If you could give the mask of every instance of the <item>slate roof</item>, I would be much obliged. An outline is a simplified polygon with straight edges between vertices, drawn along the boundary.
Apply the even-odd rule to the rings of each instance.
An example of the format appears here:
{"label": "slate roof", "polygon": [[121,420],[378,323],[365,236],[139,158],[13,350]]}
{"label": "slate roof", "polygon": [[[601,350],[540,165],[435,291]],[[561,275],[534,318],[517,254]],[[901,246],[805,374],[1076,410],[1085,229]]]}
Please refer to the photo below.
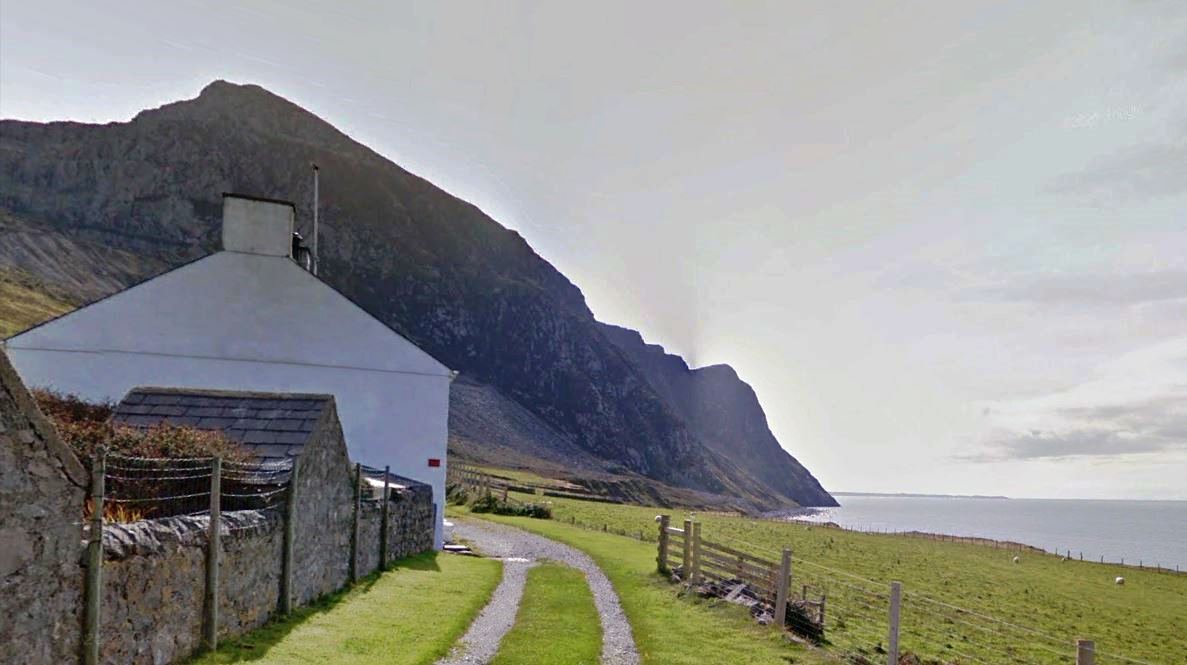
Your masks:
{"label": "slate roof", "polygon": [[317,422],[333,399],[331,395],[241,392],[151,387],[136,387],[131,390],[115,408],[112,417],[113,422],[136,427],[149,427],[162,423],[221,431],[232,440],[238,441],[263,461],[274,462],[298,457],[313,433]]}

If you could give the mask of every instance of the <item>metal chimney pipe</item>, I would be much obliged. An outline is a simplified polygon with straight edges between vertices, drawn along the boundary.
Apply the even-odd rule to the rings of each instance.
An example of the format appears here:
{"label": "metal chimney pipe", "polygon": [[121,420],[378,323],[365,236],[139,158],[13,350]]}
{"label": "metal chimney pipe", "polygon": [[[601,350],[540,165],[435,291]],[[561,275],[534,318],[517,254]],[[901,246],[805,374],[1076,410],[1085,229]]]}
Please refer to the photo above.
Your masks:
{"label": "metal chimney pipe", "polygon": [[313,174],[313,226],[312,249],[312,271],[314,275],[318,275],[319,260],[319,169],[315,162],[312,164]]}

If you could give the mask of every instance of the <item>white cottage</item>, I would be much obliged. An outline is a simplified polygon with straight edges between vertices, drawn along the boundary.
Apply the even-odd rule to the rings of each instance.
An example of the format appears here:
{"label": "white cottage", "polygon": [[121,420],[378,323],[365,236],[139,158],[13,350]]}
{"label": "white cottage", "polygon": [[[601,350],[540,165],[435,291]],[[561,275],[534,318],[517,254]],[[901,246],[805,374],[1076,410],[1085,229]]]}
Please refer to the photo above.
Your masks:
{"label": "white cottage", "polygon": [[[391,465],[393,472],[431,485],[439,517],[443,515],[449,388],[454,372],[306,270],[293,256],[294,207],[289,203],[236,195],[224,195],[222,250],[180,267],[12,337],[4,343],[10,359],[28,385],[76,394],[86,399],[119,401],[132,387],[147,385],[242,391],[327,393],[335,396],[351,459],[376,467]],[[438,519],[436,545],[441,546],[441,525]]]}

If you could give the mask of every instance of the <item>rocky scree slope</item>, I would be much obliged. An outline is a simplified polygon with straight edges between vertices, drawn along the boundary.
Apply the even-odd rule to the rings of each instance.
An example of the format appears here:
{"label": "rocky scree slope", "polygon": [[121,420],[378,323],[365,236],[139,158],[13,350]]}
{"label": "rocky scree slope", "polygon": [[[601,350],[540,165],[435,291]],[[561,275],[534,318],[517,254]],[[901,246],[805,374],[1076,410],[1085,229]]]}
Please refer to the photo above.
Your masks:
{"label": "rocky scree slope", "polygon": [[[756,477],[698,436],[631,357],[607,338],[576,286],[535,253],[522,238],[479,211],[349,138],[318,117],[260,87],[219,82],[208,85],[198,97],[140,113],[131,122],[107,124],[0,122],[0,210],[46,233],[119,252],[121,276],[133,281],[218,248],[222,192],[233,191],[296,201],[302,224],[308,225],[312,196],[309,163],[321,165],[323,278],[444,363],[498,389],[591,456],[674,486],[737,497],[756,509],[821,502],[817,494],[792,494]],[[33,267],[37,277],[58,288],[55,276],[102,269],[103,255],[82,251]],[[140,264],[123,260],[128,253],[140,257]],[[88,287],[102,292],[108,284]]]}

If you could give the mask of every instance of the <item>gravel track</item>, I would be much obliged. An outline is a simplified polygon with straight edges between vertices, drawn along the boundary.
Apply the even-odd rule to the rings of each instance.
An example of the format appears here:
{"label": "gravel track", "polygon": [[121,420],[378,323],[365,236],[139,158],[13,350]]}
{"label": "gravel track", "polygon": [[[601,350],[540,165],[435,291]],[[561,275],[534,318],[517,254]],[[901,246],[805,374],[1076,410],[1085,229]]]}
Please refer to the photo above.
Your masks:
{"label": "gravel track", "polygon": [[496,589],[490,602],[470,627],[452,653],[437,665],[482,665],[489,662],[497,651],[501,640],[514,624],[516,614],[523,591],[527,570],[538,560],[549,560],[573,567],[583,572],[591,590],[600,619],[603,633],[601,661],[603,665],[638,665],[639,659],[630,626],[623,612],[616,593],[606,576],[586,554],[567,545],[508,526],[471,520],[457,520],[453,528],[453,537],[466,540],[485,555],[504,559],[504,578]]}

